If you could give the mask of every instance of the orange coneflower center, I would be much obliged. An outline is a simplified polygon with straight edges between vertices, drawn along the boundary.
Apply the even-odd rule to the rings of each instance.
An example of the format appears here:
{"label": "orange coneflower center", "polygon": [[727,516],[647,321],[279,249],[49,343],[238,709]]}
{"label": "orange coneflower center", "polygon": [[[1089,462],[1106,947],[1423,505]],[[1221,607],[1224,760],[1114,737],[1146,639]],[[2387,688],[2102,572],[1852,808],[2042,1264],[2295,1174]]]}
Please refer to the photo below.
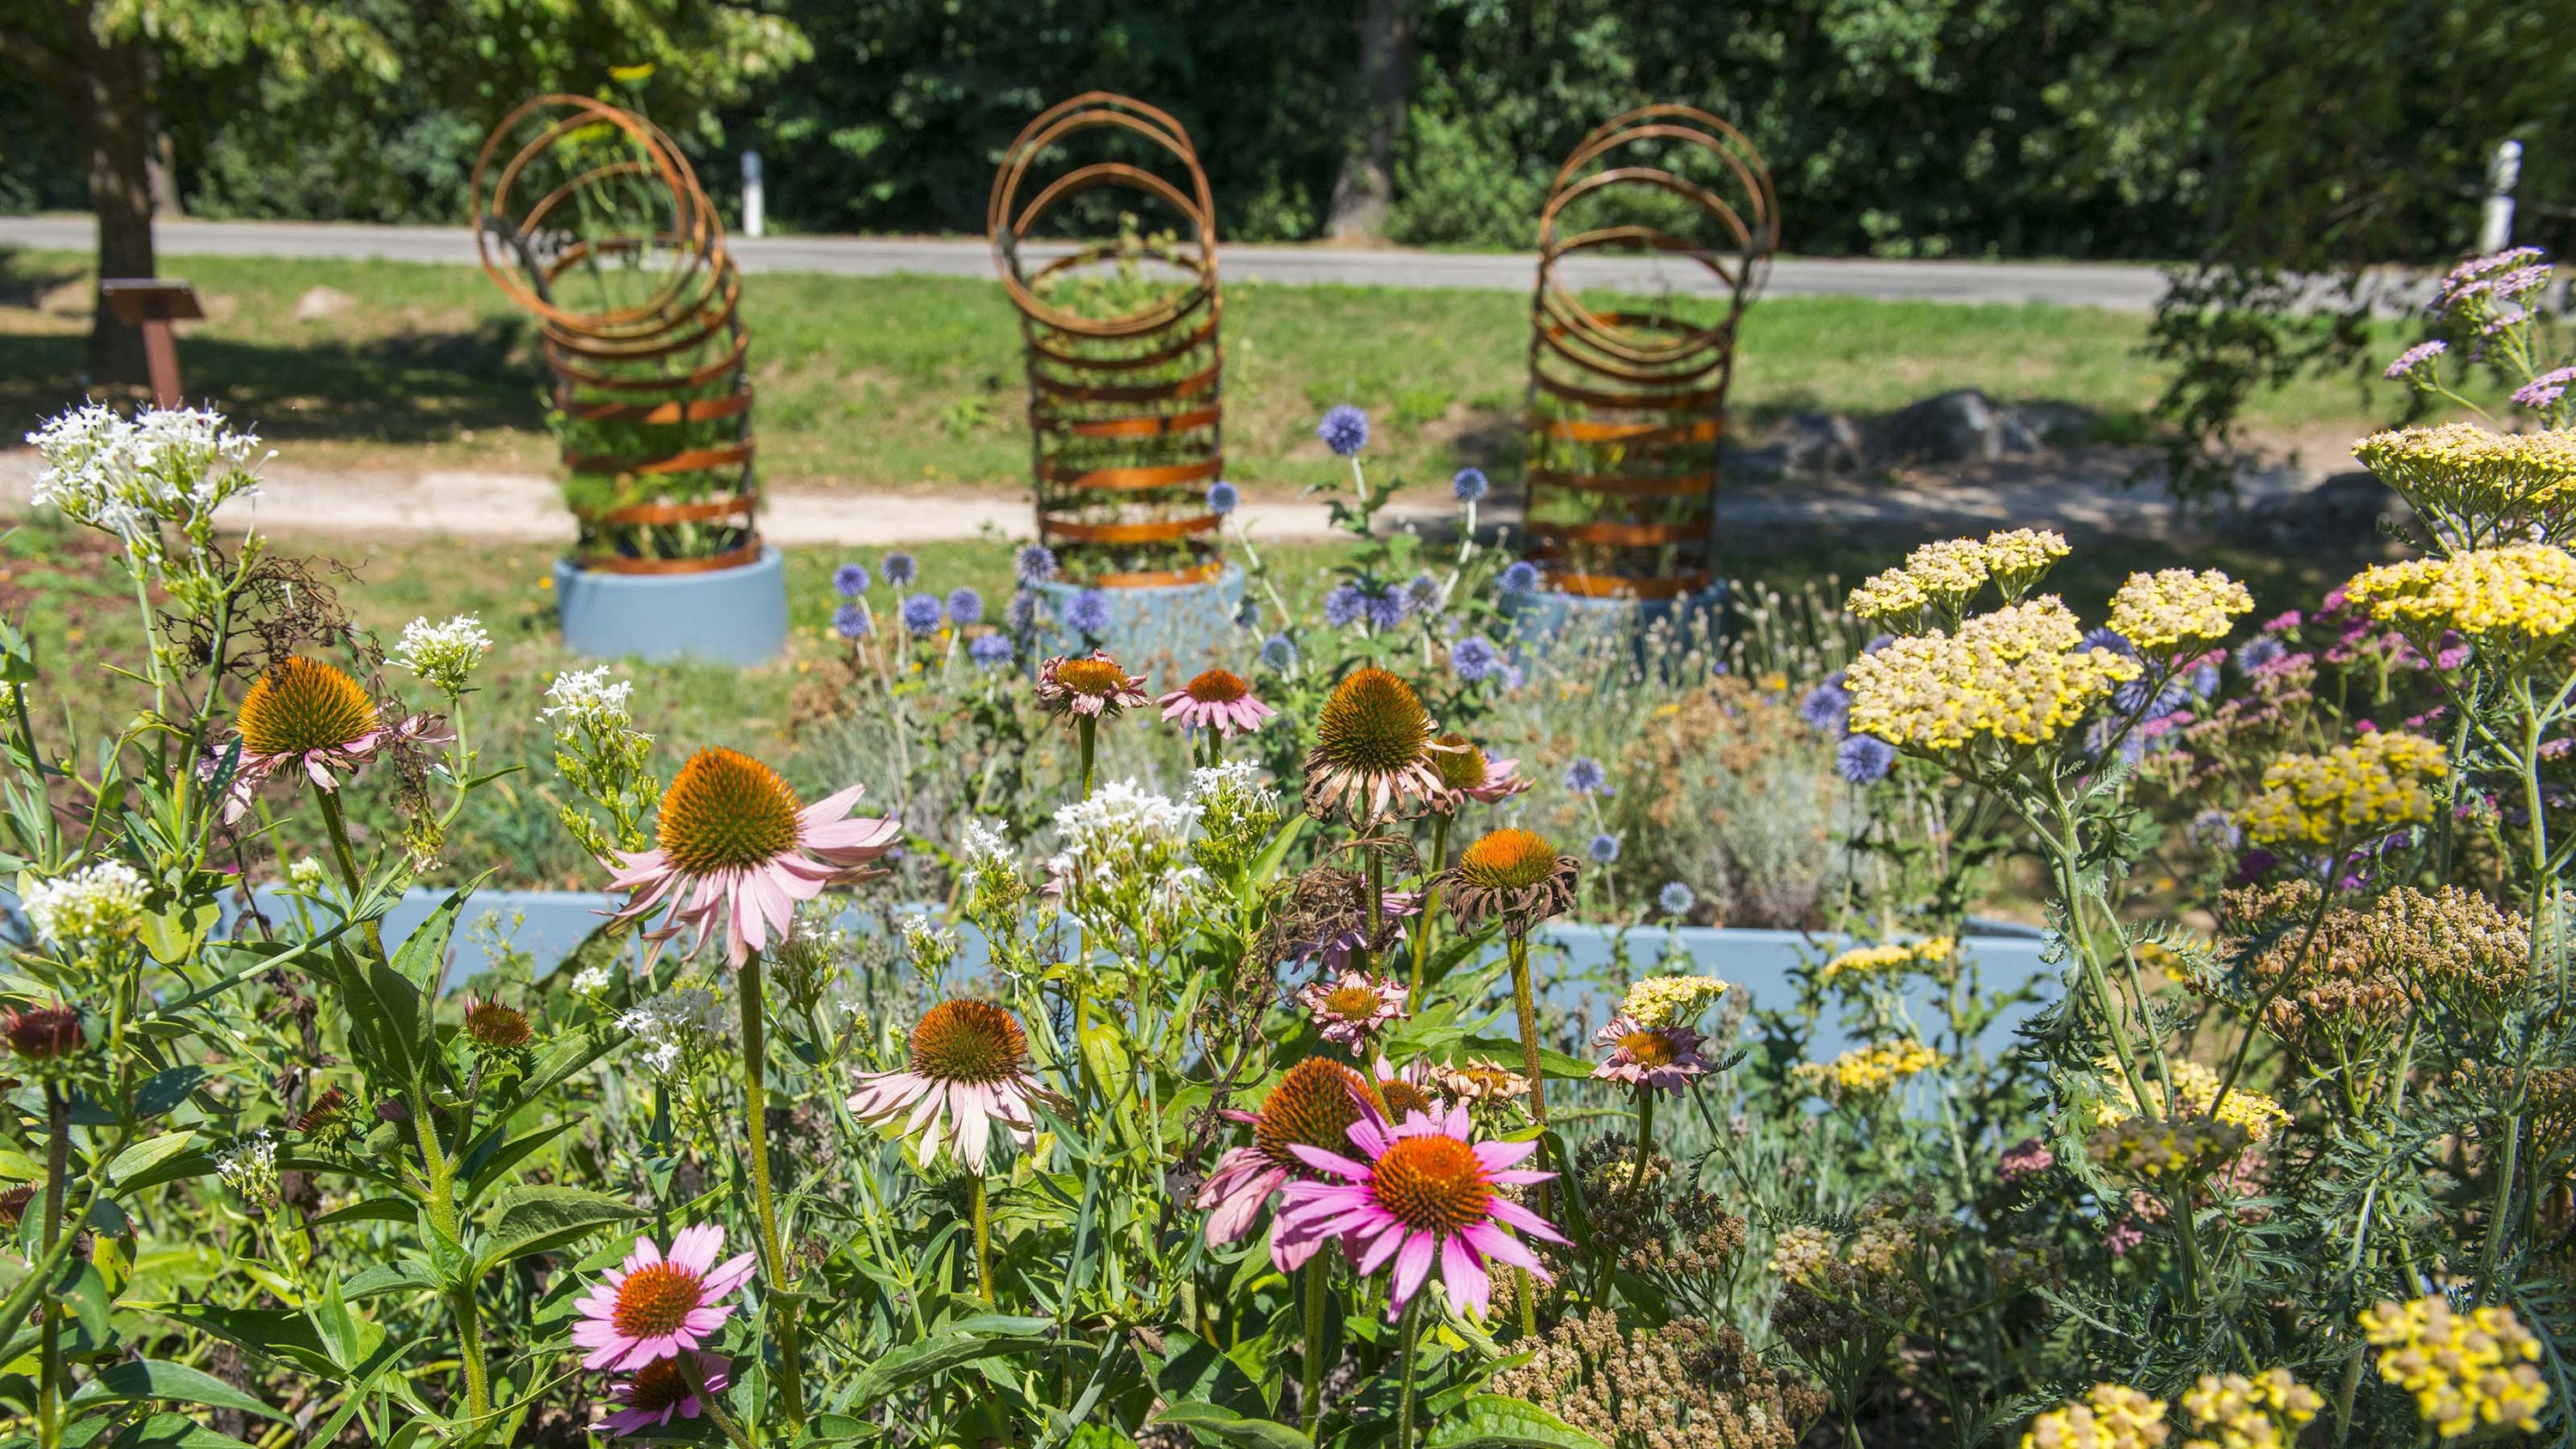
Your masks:
{"label": "orange coneflower center", "polygon": [[1653,1069],[1669,1065],[1677,1059],[1677,1049],[1672,1041],[1662,1033],[1650,1030],[1639,1030],[1625,1034],[1618,1039],[1618,1046],[1630,1055],[1635,1062]]}
{"label": "orange coneflower center", "polygon": [[678,1406],[694,1395],[695,1390],[680,1369],[678,1357],[654,1360],[635,1373],[624,1394],[625,1404],[640,1410],[657,1411]]}
{"label": "orange coneflower center", "polygon": [[1242,678],[1226,670],[1211,668],[1194,677],[1184,688],[1184,693],[1196,703],[1231,703],[1246,698],[1250,687]]}
{"label": "orange coneflower center", "polygon": [[294,755],[347,746],[376,730],[379,722],[376,708],[356,681],[337,667],[317,660],[291,656],[276,662],[245,693],[236,721],[245,752],[254,755]]}
{"label": "orange coneflower center", "polygon": [[1326,996],[1324,1004],[1327,1012],[1347,1020],[1364,1020],[1376,1014],[1381,1004],[1381,996],[1374,987],[1364,984],[1350,984],[1337,987]]}
{"label": "orange coneflower center", "polygon": [[1557,856],[1554,847],[1546,838],[1520,828],[1508,827],[1487,834],[1463,851],[1458,869],[1471,882],[1490,889],[1517,890],[1534,886],[1545,880],[1556,867]]}
{"label": "orange coneflower center", "polygon": [[767,765],[732,749],[712,747],[699,750],[685,763],[662,797],[656,841],[673,868],[692,876],[766,865],[795,846],[800,836],[798,797],[778,772]]}
{"label": "orange coneflower center", "polygon": [[1346,1129],[1362,1118],[1361,1100],[1376,1102],[1381,1100],[1368,1080],[1349,1067],[1321,1058],[1309,1058],[1290,1068],[1264,1102],[1254,1129],[1255,1146],[1276,1164],[1304,1171],[1308,1166],[1288,1148],[1299,1144],[1347,1156],[1353,1151]]}
{"label": "orange coneflower center", "polygon": [[1366,666],[1345,678],[1328,698],[1317,721],[1316,750],[1326,762],[1341,769],[1373,774],[1391,774],[1420,762],[1432,737],[1432,725],[1413,689],[1390,671]]}
{"label": "orange coneflower center", "polygon": [[480,1000],[469,1003],[464,1016],[465,1030],[474,1041],[486,1047],[513,1051],[528,1044],[532,1037],[532,1027],[523,1013],[494,1001]]}
{"label": "orange coneflower center", "polygon": [[684,1326],[689,1313],[701,1305],[704,1285],[698,1272],[668,1261],[648,1265],[628,1275],[618,1288],[611,1324],[619,1334],[645,1340],[675,1333]]}
{"label": "orange coneflower center", "polygon": [[1398,1078],[1382,1080],[1378,1084],[1391,1119],[1399,1121],[1414,1113],[1430,1114],[1435,1111],[1437,1105],[1429,1093],[1411,1082]]}
{"label": "orange coneflower center", "polygon": [[1125,685],[1128,677],[1114,660],[1099,658],[1069,659],[1058,667],[1056,673],[1057,680],[1068,690],[1088,696],[1105,697],[1119,692]]}
{"label": "orange coneflower center", "polygon": [[1431,761],[1443,785],[1452,790],[1463,790],[1481,787],[1487,783],[1488,771],[1486,756],[1467,736],[1453,732],[1439,737],[1437,744],[1448,747],[1431,752]]}
{"label": "orange coneflower center", "polygon": [[939,1082],[991,1083],[1007,1080],[1020,1070],[1027,1046],[1023,1029],[1005,1009],[984,1000],[962,999],[944,1002],[928,1011],[914,1027],[909,1041],[912,1072]]}
{"label": "orange coneflower center", "polygon": [[1468,1144],[1446,1135],[1428,1134],[1398,1139],[1374,1165],[1370,1191],[1377,1204],[1408,1226],[1433,1233],[1457,1232],[1485,1218],[1494,1194],[1483,1167]]}

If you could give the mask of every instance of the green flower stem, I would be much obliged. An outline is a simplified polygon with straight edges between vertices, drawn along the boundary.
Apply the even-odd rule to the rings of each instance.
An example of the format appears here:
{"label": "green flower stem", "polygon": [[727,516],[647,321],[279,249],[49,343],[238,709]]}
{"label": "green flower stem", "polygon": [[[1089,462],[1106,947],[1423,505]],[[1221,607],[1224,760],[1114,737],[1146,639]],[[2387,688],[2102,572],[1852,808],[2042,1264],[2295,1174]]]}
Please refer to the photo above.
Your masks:
{"label": "green flower stem", "polygon": [[693,1355],[684,1351],[677,1358],[678,1366],[694,1392],[701,1406],[736,1449],[757,1449],[742,1427],[723,1408],[718,1397],[707,1389],[703,1375]]}
{"label": "green flower stem", "polygon": [[1414,1442],[1417,1405],[1416,1374],[1422,1306],[1430,1288],[1426,1281],[1407,1302],[1403,1311],[1398,1352],[1401,1360],[1398,1426],[1395,1441],[1396,1449],[1410,1449]]}
{"label": "green flower stem", "polygon": [[995,1306],[994,1279],[990,1246],[990,1218],[986,1181],[979,1172],[971,1180],[971,1221],[980,1295],[987,1308]]}
{"label": "green flower stem", "polygon": [[[50,1259],[60,1239],[69,1154],[69,1107],[58,1083],[48,1081],[44,1090],[47,1113],[47,1150],[42,1243]],[[39,1302],[42,1317],[37,1417],[38,1442],[43,1449],[58,1449],[63,1435],[62,1409],[64,1368],[60,1343],[60,1316],[55,1299],[49,1294]]]}
{"label": "green flower stem", "polygon": [[[1515,997],[1524,1068],[1529,1085],[1529,1105],[1532,1118],[1540,1130],[1538,1158],[1541,1170],[1547,1169],[1546,1112],[1537,1016],[1530,976],[1526,928],[1515,925],[1506,932],[1507,950]],[[1536,1338],[1535,1277],[1521,1269],[1517,1295],[1521,1327],[1524,1338]],[[1554,1222],[1550,1181],[1536,1183],[1537,1214]]]}
{"label": "green flower stem", "polygon": [[[353,907],[363,888],[337,790],[326,790],[316,786],[314,794],[325,823],[337,866]],[[361,924],[361,933],[378,958],[390,964],[378,921],[370,918]],[[436,992],[439,982],[423,983],[424,991]]]}
{"label": "green flower stem", "polygon": [[1643,1186],[1647,1162],[1652,1150],[1654,1105],[1656,1089],[1641,1082],[1636,1088],[1638,1099],[1637,1105],[1638,1129],[1635,1160],[1628,1188],[1628,1194],[1633,1200]]}
{"label": "green flower stem", "polygon": [[1439,874],[1447,868],[1447,843],[1451,817],[1445,813],[1433,816],[1433,849],[1420,918],[1415,933],[1415,948],[1408,997],[1412,1009],[1419,1009],[1427,963],[1435,935],[1440,892]]}
{"label": "green flower stem", "polygon": [[1315,1437],[1322,1413],[1321,1395],[1324,1375],[1325,1323],[1329,1278],[1329,1258],[1320,1250],[1305,1264],[1302,1313],[1304,1352],[1301,1366],[1300,1429],[1310,1440]]}
{"label": "green flower stem", "polygon": [[[741,1044],[751,1176],[760,1235],[759,1244],[768,1285],[772,1291],[789,1286],[789,1272],[780,1239],[766,1130],[767,1099],[762,955],[752,951],[737,973]],[[791,1427],[801,1431],[805,1416],[794,1306],[784,1303],[777,1310],[777,1336],[781,1351],[780,1382]]]}
{"label": "green flower stem", "polygon": [[1087,801],[1092,793],[1098,721],[1092,716],[1077,713],[1075,717],[1081,784],[1081,798]]}

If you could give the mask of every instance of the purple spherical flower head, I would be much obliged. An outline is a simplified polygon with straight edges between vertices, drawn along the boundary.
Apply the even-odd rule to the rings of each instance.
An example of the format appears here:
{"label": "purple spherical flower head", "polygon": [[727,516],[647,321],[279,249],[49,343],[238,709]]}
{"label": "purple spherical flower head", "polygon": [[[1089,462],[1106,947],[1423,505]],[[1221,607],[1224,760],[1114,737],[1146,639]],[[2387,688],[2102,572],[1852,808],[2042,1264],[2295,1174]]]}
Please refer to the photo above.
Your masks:
{"label": "purple spherical flower head", "polygon": [[1005,613],[1005,625],[1015,633],[1026,633],[1033,630],[1038,619],[1041,596],[1032,588],[1022,588],[1014,593]]}
{"label": "purple spherical flower head", "polygon": [[1220,480],[1210,485],[1205,496],[1205,503],[1210,511],[1221,516],[1231,514],[1240,504],[1240,494],[1238,488],[1232,483]]}
{"label": "purple spherical flower head", "polygon": [[1676,880],[1665,884],[1657,893],[1657,906],[1662,913],[1671,916],[1685,915],[1695,903],[1695,894],[1686,883]]}
{"label": "purple spherical flower head", "polygon": [[1491,641],[1480,635],[1469,635],[1456,642],[1451,649],[1451,665],[1463,682],[1477,683],[1500,673],[1504,666],[1503,654]]}
{"label": "purple spherical flower head", "polygon": [[1012,663],[1016,655],[1016,647],[1009,636],[995,631],[976,635],[969,645],[968,652],[973,662],[986,669],[997,669]]}
{"label": "purple spherical flower head", "polygon": [[1346,403],[1334,406],[1325,413],[1317,428],[1317,435],[1334,454],[1347,458],[1356,455],[1367,444],[1370,428],[1366,414],[1356,406]]}
{"label": "purple spherical flower head", "polygon": [[1593,863],[1606,865],[1614,862],[1619,858],[1621,843],[1617,836],[1607,833],[1598,833],[1589,841],[1588,854]]}
{"label": "purple spherical flower head", "polygon": [[981,596],[974,588],[961,586],[951,592],[946,601],[947,614],[952,622],[962,627],[976,624],[983,618],[984,604]]}
{"label": "purple spherical flower head", "polygon": [[2222,677],[2219,666],[2215,663],[2202,663],[2194,668],[2190,676],[2190,688],[2197,697],[2204,699],[2212,697],[2220,686]]}
{"label": "purple spherical flower head", "polygon": [[844,639],[854,641],[867,637],[872,629],[867,611],[855,602],[838,607],[833,618],[834,629]]}
{"label": "purple spherical flower head", "polygon": [[2120,686],[2113,695],[2114,705],[2124,713],[2141,714],[2150,719],[2161,718],[2174,712],[2190,700],[2190,690],[2180,680],[2169,680],[2149,698],[2147,681],[2140,679]]}
{"label": "purple spherical flower head", "polygon": [[1105,635],[1111,627],[1111,612],[1105,592],[1094,587],[1080,592],[1066,605],[1064,616],[1065,625],[1077,633],[1095,637]]}
{"label": "purple spherical flower head", "polygon": [[836,592],[846,598],[854,598],[865,593],[871,587],[871,575],[863,564],[856,562],[845,562],[836,568],[833,575],[833,582]]}
{"label": "purple spherical flower head", "polygon": [[939,627],[942,615],[942,603],[936,596],[925,594],[913,594],[905,598],[900,605],[900,620],[905,629],[915,635],[927,635]]}
{"label": "purple spherical flower head", "polygon": [[1862,654],[1875,654],[1895,642],[1896,635],[1886,632],[1882,632],[1875,635],[1863,645]]}
{"label": "purple spherical flower head", "polygon": [[1514,562],[1503,569],[1497,579],[1497,591],[1505,596],[1519,596],[1535,593],[1540,581],[1540,571],[1534,563],[1525,560]]}
{"label": "purple spherical flower head", "polygon": [[1394,628],[1402,624],[1409,613],[1408,598],[1404,592],[1388,587],[1366,594],[1364,601],[1364,611],[1371,627],[1382,631]]}
{"label": "purple spherical flower head", "polygon": [[1838,747],[1836,754],[1836,772],[1850,784],[1867,785],[1886,778],[1896,762],[1897,752],[1894,746],[1877,737],[1864,734],[1854,734],[1845,738]]}
{"label": "purple spherical flower head", "polygon": [[1800,718],[1812,728],[1821,732],[1839,734],[1842,730],[1851,705],[1850,695],[1841,685],[1842,675],[1838,672],[1811,689],[1800,702],[1799,709]]}
{"label": "purple spherical flower head", "polygon": [[1406,609],[1412,614],[1429,614],[1439,607],[1442,590],[1438,579],[1427,571],[1416,575],[1404,585],[1403,596]]}
{"label": "purple spherical flower head", "polygon": [[1322,606],[1326,625],[1337,629],[1350,627],[1359,621],[1365,611],[1368,595],[1356,584],[1346,580],[1327,593]]}
{"label": "purple spherical flower head", "polygon": [[2138,658],[2138,653],[2132,642],[2118,631],[2104,625],[2087,631],[2079,642],[2078,648],[2084,650],[2101,649],[2129,658]]}
{"label": "purple spherical flower head", "polygon": [[1578,757],[1569,764],[1563,778],[1563,786],[1571,792],[1584,795],[1611,795],[1616,793],[1609,782],[1605,767],[1596,759],[1589,757]]}
{"label": "purple spherical flower head", "polygon": [[2235,656],[2238,667],[2246,673],[2256,673],[2279,660],[2287,653],[2287,649],[2278,639],[2266,636],[2251,640],[2239,648]]}
{"label": "purple spherical flower head", "polygon": [[2388,365],[2384,373],[2385,379],[2393,381],[2402,380],[2447,352],[2447,343],[2441,340],[2432,340],[2409,347]]}
{"label": "purple spherical flower head", "polygon": [[1468,503],[1480,502],[1488,496],[1490,489],[1489,481],[1485,473],[1473,467],[1460,468],[1453,477],[1453,494],[1458,501]]}
{"label": "purple spherical flower head", "polygon": [[1054,579],[1058,565],[1055,554],[1042,544],[1031,543],[1020,548],[1014,558],[1014,577],[1021,586],[1033,588]]}
{"label": "purple spherical flower head", "polygon": [[1262,665],[1274,671],[1283,672],[1295,666],[1299,658],[1299,653],[1294,642],[1283,634],[1273,634],[1264,641],[1260,649],[1259,657]]}

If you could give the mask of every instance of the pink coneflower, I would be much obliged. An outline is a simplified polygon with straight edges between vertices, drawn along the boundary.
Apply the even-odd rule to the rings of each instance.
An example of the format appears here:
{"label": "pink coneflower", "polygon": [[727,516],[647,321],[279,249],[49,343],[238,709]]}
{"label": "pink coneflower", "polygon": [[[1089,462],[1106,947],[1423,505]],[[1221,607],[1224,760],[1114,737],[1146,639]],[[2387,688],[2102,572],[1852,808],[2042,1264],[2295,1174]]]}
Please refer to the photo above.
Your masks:
{"label": "pink coneflower", "polygon": [[1121,665],[1108,653],[1097,650],[1084,658],[1052,657],[1043,664],[1037,684],[1037,699],[1048,714],[1097,718],[1112,717],[1127,708],[1145,706],[1151,702],[1143,690],[1144,677],[1127,675]]}
{"label": "pink coneflower", "polygon": [[[241,754],[226,793],[223,816],[229,824],[247,811],[257,787],[281,771],[301,773],[323,792],[337,790],[336,773],[351,772],[392,742],[440,743],[453,737],[440,731],[438,718],[423,714],[387,726],[362,687],[344,671],[321,661],[291,655],[274,663],[246,690],[234,724]],[[210,778],[219,758],[210,757],[202,769]]]}
{"label": "pink coneflower", "polygon": [[[1224,1152],[1196,1198],[1197,1207],[1212,1210],[1204,1232],[1211,1247],[1234,1241],[1250,1231],[1265,1206],[1290,1181],[1311,1176],[1311,1169],[1294,1154],[1297,1146],[1333,1148],[1348,1142],[1347,1130],[1361,1119],[1374,1090],[1370,1080],[1348,1066],[1317,1056],[1292,1065],[1268,1095],[1257,1113],[1225,1108],[1220,1115],[1253,1128],[1253,1143]],[[1271,1245],[1272,1261],[1283,1272],[1295,1272],[1311,1258],[1321,1243],[1287,1244],[1275,1233]]]}
{"label": "pink coneflower", "polygon": [[1568,1241],[1544,1219],[1498,1192],[1499,1187],[1540,1183],[1556,1174],[1512,1167],[1536,1150],[1536,1142],[1470,1142],[1468,1112],[1458,1107],[1443,1115],[1416,1113],[1393,1127],[1372,1109],[1346,1131],[1350,1142],[1368,1156],[1365,1162],[1301,1144],[1292,1149],[1301,1161],[1341,1182],[1292,1182],[1286,1188],[1274,1238],[1300,1247],[1348,1237],[1358,1254],[1357,1268],[1364,1276],[1393,1261],[1388,1319],[1393,1322],[1427,1279],[1436,1259],[1451,1302],[1482,1315],[1489,1306],[1491,1263],[1501,1262],[1549,1279],[1540,1261],[1510,1230],[1557,1243]]}
{"label": "pink coneflower", "polygon": [[1531,781],[1515,774],[1516,759],[1493,757],[1462,734],[1452,733],[1440,736],[1435,743],[1442,748],[1433,755],[1433,766],[1449,799],[1445,808],[1452,811],[1467,800],[1493,804],[1530,789]]}
{"label": "pink coneflower", "polygon": [[1328,973],[1300,991],[1299,1002],[1309,1011],[1311,1020],[1326,1040],[1355,1051],[1405,1014],[1406,985],[1389,978],[1380,978],[1363,971],[1343,971],[1336,976]]}
{"label": "pink coneflower", "polygon": [[1162,696],[1155,702],[1163,708],[1163,718],[1193,732],[1203,728],[1215,730],[1222,740],[1257,729],[1277,711],[1252,695],[1250,686],[1243,678],[1221,668],[1211,668],[1197,675],[1180,689]]}
{"label": "pink coneflower", "polygon": [[1591,1074],[1596,1078],[1679,1093],[1692,1077],[1703,1074],[1708,1066],[1697,1050],[1705,1039],[1693,1029],[1679,1025],[1648,1027],[1625,1015],[1614,1017],[1595,1037],[1595,1045],[1609,1049],[1610,1055]]}
{"label": "pink coneflower", "polygon": [[1399,1069],[1387,1056],[1379,1055],[1373,1066],[1373,1083],[1390,1119],[1401,1120],[1415,1113],[1432,1114],[1441,1110],[1434,1064],[1420,1058]]}
{"label": "pink coneflower", "polygon": [[659,942],[695,925],[692,953],[702,948],[718,924],[725,926],[728,965],[739,968],[751,953],[788,937],[796,903],[817,897],[826,886],[846,882],[895,846],[901,827],[893,819],[847,818],[865,788],[854,785],[805,808],[781,775],[766,764],[731,749],[710,746],[689,758],[662,796],[654,850],[618,853],[624,867],[611,878],[610,889],[632,892],[612,919],[635,922],[670,907],[669,923],[647,937]]}
{"label": "pink coneflower", "polygon": [[909,1038],[909,1065],[907,1069],[863,1075],[847,1106],[863,1122],[874,1124],[908,1112],[904,1135],[919,1134],[918,1156],[928,1166],[952,1140],[959,1160],[979,1176],[985,1169],[995,1123],[1023,1147],[1033,1138],[1032,1101],[1048,1095],[1029,1072],[1025,1032],[1008,1011],[988,1001],[955,998],[933,1007],[918,1021]]}
{"label": "pink coneflower", "polygon": [[1447,798],[1434,761],[1451,748],[1437,743],[1437,728],[1410,685],[1384,669],[1367,665],[1346,676],[1331,692],[1318,714],[1314,744],[1305,757],[1304,805],[1309,814],[1321,820],[1341,812],[1357,824],[1407,812],[1411,807]]}
{"label": "pink coneflower", "polygon": [[615,1402],[623,1406],[600,1423],[595,1431],[608,1436],[633,1433],[649,1428],[667,1426],[673,1417],[696,1420],[702,1412],[701,1387],[709,1397],[721,1393],[729,1384],[729,1359],[721,1355],[693,1353],[686,1355],[700,1382],[693,1384],[678,1355],[644,1365],[633,1377],[612,1389]]}
{"label": "pink coneflower", "polygon": [[574,1346],[592,1349],[582,1366],[594,1370],[635,1369],[701,1346],[731,1316],[733,1306],[717,1302],[750,1279],[757,1254],[747,1253],[717,1265],[725,1234],[720,1226],[705,1224],[682,1230],[674,1239],[667,1260],[649,1237],[640,1237],[622,1267],[609,1272],[576,1307],[581,1316],[570,1334]]}

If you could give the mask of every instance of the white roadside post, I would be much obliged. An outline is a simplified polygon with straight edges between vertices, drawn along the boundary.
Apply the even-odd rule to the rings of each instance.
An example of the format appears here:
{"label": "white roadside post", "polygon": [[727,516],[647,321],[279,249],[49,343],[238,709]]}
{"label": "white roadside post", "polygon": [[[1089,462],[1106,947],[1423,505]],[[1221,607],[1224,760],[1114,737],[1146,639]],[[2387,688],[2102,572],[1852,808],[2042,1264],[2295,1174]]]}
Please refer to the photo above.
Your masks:
{"label": "white roadside post", "polygon": [[2484,206],[2478,251],[2489,254],[2501,251],[2510,245],[2515,205],[2512,194],[2517,182],[2524,147],[2519,141],[2506,140],[2498,144],[2491,159],[2488,176],[2488,195]]}
{"label": "white roadside post", "polygon": [[742,229],[745,236],[752,238],[763,237],[765,230],[765,199],[762,162],[758,151],[745,150],[741,155],[742,197]]}

